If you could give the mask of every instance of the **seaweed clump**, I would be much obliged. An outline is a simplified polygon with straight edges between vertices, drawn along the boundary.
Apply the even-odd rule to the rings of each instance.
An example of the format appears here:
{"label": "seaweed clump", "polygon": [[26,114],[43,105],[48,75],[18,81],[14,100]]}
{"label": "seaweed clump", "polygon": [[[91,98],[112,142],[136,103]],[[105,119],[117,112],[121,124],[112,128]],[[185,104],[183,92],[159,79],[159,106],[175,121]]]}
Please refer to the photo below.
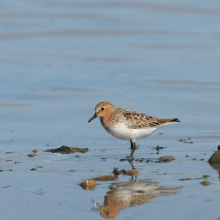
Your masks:
{"label": "seaweed clump", "polygon": [[88,148],[81,148],[69,147],[64,145],[58,148],[45,150],[47,151],[44,152],[58,153],[65,154],[72,154],[76,152],[78,153],[78,152],[82,153],[86,153],[88,150]]}

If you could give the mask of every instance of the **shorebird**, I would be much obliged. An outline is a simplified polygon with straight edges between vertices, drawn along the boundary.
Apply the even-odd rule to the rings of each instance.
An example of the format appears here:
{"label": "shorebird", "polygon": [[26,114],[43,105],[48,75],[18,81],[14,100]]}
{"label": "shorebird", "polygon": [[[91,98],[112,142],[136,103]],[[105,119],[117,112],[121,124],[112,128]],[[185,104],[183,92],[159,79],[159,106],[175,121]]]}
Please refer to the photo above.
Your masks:
{"label": "shorebird", "polygon": [[108,102],[104,101],[97,104],[95,108],[95,113],[88,122],[90,122],[97,117],[99,117],[102,125],[108,133],[117,138],[125,140],[130,140],[131,148],[130,161],[134,160],[133,159],[133,155],[135,151],[136,147],[135,143],[137,139],[143,138],[149,136],[153,132],[162,127],[166,125],[175,123],[180,122],[178,118],[162,119],[157,118],[138,112],[122,108],[117,108],[112,104]]}

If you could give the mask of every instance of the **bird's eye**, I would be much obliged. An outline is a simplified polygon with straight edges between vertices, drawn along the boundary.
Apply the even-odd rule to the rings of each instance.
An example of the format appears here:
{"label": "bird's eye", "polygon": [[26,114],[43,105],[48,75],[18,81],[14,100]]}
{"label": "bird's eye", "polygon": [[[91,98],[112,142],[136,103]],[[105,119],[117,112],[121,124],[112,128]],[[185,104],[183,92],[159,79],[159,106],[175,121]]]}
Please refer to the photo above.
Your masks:
{"label": "bird's eye", "polygon": [[104,109],[102,106],[101,110],[103,111]]}

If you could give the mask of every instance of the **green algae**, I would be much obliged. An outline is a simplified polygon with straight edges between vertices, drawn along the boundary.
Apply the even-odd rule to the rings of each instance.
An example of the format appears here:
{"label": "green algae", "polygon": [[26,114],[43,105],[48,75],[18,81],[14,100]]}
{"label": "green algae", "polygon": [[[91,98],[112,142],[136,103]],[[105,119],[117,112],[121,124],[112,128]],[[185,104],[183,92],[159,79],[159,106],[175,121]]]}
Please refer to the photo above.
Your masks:
{"label": "green algae", "polygon": [[206,179],[207,177],[208,179],[209,175],[203,175],[202,177]]}
{"label": "green algae", "polygon": [[69,147],[64,145],[59,148],[45,150],[45,152],[57,153],[66,154],[71,154],[76,152],[79,153],[77,152],[82,153],[86,153],[88,150],[88,148],[79,148]]}
{"label": "green algae", "polygon": [[183,139],[177,140],[184,143],[187,143],[192,144],[194,142],[189,140],[191,140],[191,138],[186,138],[188,139]]}
{"label": "green algae", "polygon": [[157,153],[158,155],[159,153],[159,151],[165,148],[166,148],[168,147],[163,147],[158,145],[155,147],[152,148],[155,149],[156,149]]}
{"label": "green algae", "polygon": [[[150,162],[157,163],[161,163],[160,159],[158,158],[144,158],[140,157],[142,158],[137,158],[132,161],[143,163],[142,162],[148,163]],[[129,163],[129,159],[120,159],[120,162],[128,161]]]}

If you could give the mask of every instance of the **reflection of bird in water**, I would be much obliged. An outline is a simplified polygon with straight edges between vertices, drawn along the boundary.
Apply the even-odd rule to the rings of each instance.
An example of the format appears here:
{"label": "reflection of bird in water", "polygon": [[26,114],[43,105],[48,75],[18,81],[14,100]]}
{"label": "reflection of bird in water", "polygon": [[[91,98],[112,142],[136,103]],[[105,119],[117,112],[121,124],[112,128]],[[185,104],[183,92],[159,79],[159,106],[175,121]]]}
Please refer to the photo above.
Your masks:
{"label": "reflection of bird in water", "polygon": [[112,135],[117,138],[126,140],[130,140],[131,146],[131,150],[130,161],[133,160],[133,155],[136,147],[135,140],[142,138],[149,136],[153,132],[162,127],[166,125],[175,123],[180,122],[177,118],[165,119],[160,119],[153,117],[134,111],[121,108],[115,108],[111,103],[107,102],[101,102],[96,105],[95,109],[95,113],[88,122],[90,122],[97,117],[99,117],[102,124],[106,131]]}
{"label": "reflection of bird in water", "polygon": [[219,175],[219,181],[220,179],[220,164],[214,163],[209,163],[212,168],[218,171]]}
{"label": "reflection of bird in water", "polygon": [[94,205],[95,208],[93,209],[97,210],[95,209],[99,210],[100,208],[100,207],[99,203],[96,203],[92,198],[92,201]]}
{"label": "reflection of bird in water", "polygon": [[99,210],[102,217],[107,218],[113,218],[117,216],[121,210],[134,205],[140,205],[145,203],[149,200],[161,195],[173,195],[177,192],[175,191],[181,188],[179,187],[164,187],[156,185],[156,183],[148,180],[141,180],[141,181],[118,183],[113,183],[110,188],[112,188],[111,189],[104,198],[104,202],[103,206],[98,205],[94,209]]}

